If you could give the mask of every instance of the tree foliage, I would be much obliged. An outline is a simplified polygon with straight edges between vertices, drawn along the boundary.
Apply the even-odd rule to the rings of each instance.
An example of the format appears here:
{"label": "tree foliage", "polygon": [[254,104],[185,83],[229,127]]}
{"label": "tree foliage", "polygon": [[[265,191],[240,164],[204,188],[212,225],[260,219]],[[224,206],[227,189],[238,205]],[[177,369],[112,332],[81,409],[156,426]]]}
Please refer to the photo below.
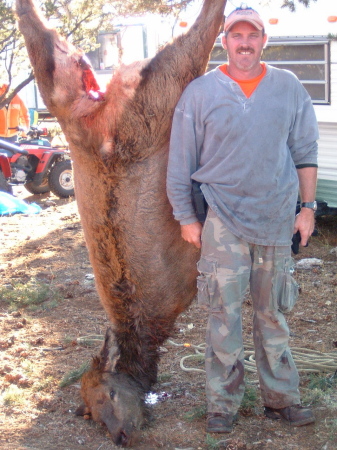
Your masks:
{"label": "tree foliage", "polygon": [[282,8],[289,8],[290,11],[295,12],[297,4],[301,4],[305,6],[305,7],[309,7],[311,3],[318,1],[316,0],[283,0],[283,3]]}
{"label": "tree foliage", "polygon": [[[10,86],[13,75],[15,75],[15,64],[17,57],[24,46],[19,32],[16,26],[16,22],[14,14],[10,6],[6,0],[0,0],[0,16],[1,20],[0,37],[0,58],[4,69],[0,73],[0,80],[3,82],[7,82]],[[5,93],[6,97],[9,94]],[[5,77],[3,72],[5,72]]]}

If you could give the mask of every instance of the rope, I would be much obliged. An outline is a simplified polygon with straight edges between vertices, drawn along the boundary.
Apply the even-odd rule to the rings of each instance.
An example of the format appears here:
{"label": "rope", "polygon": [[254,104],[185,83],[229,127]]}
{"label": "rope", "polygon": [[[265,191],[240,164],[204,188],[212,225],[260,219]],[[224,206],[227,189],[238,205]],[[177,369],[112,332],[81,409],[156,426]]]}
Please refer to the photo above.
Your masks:
{"label": "rope", "polygon": [[78,344],[84,344],[88,342],[101,342],[104,340],[104,336],[102,335],[88,335],[86,336],[82,336],[77,338],[76,340]]}
{"label": "rope", "polygon": [[[310,349],[294,347],[291,351],[294,361],[299,372],[305,372],[316,373],[337,371],[337,351],[325,353]],[[203,361],[205,357],[205,352],[206,344],[204,343],[197,345],[189,343],[177,343],[169,339],[167,343],[177,347],[194,349],[194,353],[181,358],[180,363],[180,368],[186,372],[195,372],[204,373],[206,370],[193,367],[185,367],[185,361],[190,360]],[[249,343],[244,343],[244,360],[245,370],[252,373],[257,373],[254,348],[253,344],[248,342]],[[78,343],[92,342],[105,340],[102,335],[89,335],[77,338]]]}
{"label": "rope", "polygon": [[[336,371],[337,369],[337,351],[333,352],[323,353],[315,350],[293,347],[291,351],[294,361],[299,372],[305,372],[316,373]],[[169,339],[168,343],[174,346],[194,349],[195,353],[182,357],[180,361],[180,366],[183,371],[190,372],[205,372],[205,370],[193,367],[186,367],[184,363],[188,360],[204,360],[205,356],[205,350],[206,344],[195,345],[188,343],[179,344]],[[244,343],[244,358],[245,370],[252,373],[257,373],[254,348],[251,343]]]}

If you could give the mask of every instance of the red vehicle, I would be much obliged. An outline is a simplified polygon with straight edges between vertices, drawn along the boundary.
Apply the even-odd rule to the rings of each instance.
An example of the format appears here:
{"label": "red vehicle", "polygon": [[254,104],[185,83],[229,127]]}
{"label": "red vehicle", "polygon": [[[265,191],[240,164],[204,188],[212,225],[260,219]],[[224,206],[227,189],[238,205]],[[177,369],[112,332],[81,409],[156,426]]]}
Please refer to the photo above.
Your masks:
{"label": "red vehicle", "polygon": [[72,168],[68,150],[59,148],[52,147],[49,141],[43,138],[45,130],[37,127],[31,127],[31,130],[27,133],[28,139],[22,139],[15,143],[6,142],[0,139],[0,190],[12,193],[12,185],[24,185],[27,190],[33,194],[42,194],[50,191],[59,197],[68,197],[74,195],[74,190]]}

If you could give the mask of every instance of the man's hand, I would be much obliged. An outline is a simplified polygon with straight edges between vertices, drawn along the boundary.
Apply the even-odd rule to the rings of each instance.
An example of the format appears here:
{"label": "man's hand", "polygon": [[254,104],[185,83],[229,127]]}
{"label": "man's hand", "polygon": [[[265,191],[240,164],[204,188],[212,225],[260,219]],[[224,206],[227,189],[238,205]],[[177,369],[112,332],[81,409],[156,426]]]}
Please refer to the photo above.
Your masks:
{"label": "man's hand", "polygon": [[194,245],[198,248],[201,248],[201,242],[202,224],[199,222],[194,222],[194,223],[186,225],[181,225],[181,235],[184,240]]}
{"label": "man's hand", "polygon": [[298,231],[300,231],[301,239],[300,246],[306,246],[310,237],[314,230],[315,222],[314,211],[309,208],[302,208],[299,214],[296,216],[294,230],[294,235]]}
{"label": "man's hand", "polygon": [[[317,178],[317,167],[305,167],[297,170],[298,178],[299,178],[300,192],[301,202],[310,202],[315,198],[315,194]],[[312,209],[303,207],[300,212],[296,217],[294,230],[294,234],[299,230],[301,235],[301,239],[300,246],[306,246],[308,242],[309,238],[312,234],[314,230],[315,221],[314,212]]]}

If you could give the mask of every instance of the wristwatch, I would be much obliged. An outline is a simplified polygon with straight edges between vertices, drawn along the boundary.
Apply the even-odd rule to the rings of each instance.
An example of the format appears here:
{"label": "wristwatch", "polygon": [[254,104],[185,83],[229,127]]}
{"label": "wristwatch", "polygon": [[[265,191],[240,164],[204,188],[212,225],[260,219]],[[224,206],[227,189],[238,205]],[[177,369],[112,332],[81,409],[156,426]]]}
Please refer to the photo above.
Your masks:
{"label": "wristwatch", "polygon": [[313,210],[313,211],[317,211],[317,202],[315,201],[311,202],[302,202],[301,205],[301,209],[302,207],[306,208],[309,208]]}

